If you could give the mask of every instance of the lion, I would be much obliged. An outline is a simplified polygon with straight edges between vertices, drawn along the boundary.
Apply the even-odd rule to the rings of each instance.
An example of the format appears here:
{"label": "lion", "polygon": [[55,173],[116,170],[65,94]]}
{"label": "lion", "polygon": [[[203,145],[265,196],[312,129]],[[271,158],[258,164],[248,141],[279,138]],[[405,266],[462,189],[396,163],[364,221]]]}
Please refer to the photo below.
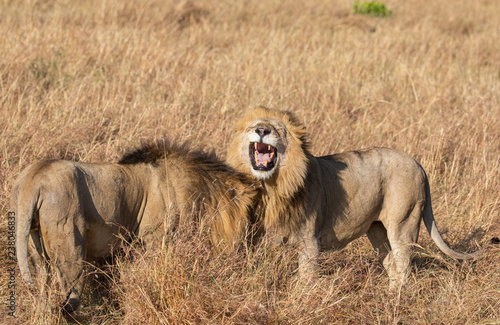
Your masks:
{"label": "lion", "polygon": [[50,260],[56,271],[63,301],[62,305],[64,313],[71,313],[80,308],[80,298],[84,284],[84,262],[96,261],[112,254],[120,239],[130,235],[138,236],[146,241],[160,226],[164,226],[166,235],[172,233],[183,219],[188,223],[196,216],[213,216],[211,234],[213,245],[232,246],[239,240],[237,236],[245,226],[245,217],[250,211],[256,190],[244,174],[236,172],[213,154],[188,149],[186,145],[172,145],[165,141],[157,141],[127,154],[117,163],[90,163],[59,160],[44,160],[36,162],[23,170],[14,184],[11,195],[11,208],[16,217],[16,246],[18,262],[22,277],[28,282],[32,282],[29,266],[31,262],[33,271],[45,264],[43,260]]}
{"label": "lion", "polygon": [[237,124],[235,134],[227,154],[227,163],[252,178],[261,185],[261,193],[257,198],[256,222],[261,224],[262,233],[273,231],[278,234],[278,239],[297,245],[299,252],[299,273],[308,277],[317,267],[319,250],[340,249],[363,234],[367,235],[373,247],[379,254],[381,261],[389,276],[389,286],[392,290],[402,285],[409,271],[411,249],[417,241],[422,218],[432,239],[441,251],[456,259],[466,259],[477,258],[482,252],[466,254],[454,251],[443,240],[436,225],[432,210],[429,184],[425,171],[412,157],[401,151],[385,148],[373,148],[319,157],[313,156],[309,151],[308,133],[305,128],[291,112],[260,108],[249,111],[244,119]]}

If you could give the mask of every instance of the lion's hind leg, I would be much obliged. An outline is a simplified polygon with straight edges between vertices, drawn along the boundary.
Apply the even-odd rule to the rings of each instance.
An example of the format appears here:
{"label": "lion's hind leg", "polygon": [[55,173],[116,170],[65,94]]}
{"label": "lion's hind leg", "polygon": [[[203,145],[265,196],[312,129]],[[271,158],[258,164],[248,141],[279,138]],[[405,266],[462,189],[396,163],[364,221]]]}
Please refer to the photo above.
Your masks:
{"label": "lion's hind leg", "polygon": [[41,231],[46,255],[47,255],[51,262],[51,266],[55,269],[60,286],[60,293],[63,300],[62,305],[63,311],[69,314],[79,309],[80,305],[80,297],[83,291],[84,279],[84,265],[86,249],[85,230],[85,224],[81,213],[81,209],[74,209],[70,214],[65,216],[53,215],[49,218],[49,206],[45,206],[47,214],[45,214],[46,219],[41,219]]}
{"label": "lion's hind leg", "polygon": [[422,211],[422,204],[418,203],[409,207],[403,211],[393,211],[392,216],[398,216],[384,223],[376,222],[368,230],[367,234],[374,248],[379,251],[380,257],[384,266],[390,278],[389,289],[393,290],[402,286],[409,274],[410,268],[411,251],[418,238],[420,224]]}
{"label": "lion's hind leg", "polygon": [[366,234],[367,234],[368,238],[374,249],[377,253],[381,262],[383,263],[384,259],[391,250],[391,246],[388,238],[386,229],[382,223],[376,220],[370,227]]}
{"label": "lion's hind leg", "polygon": [[48,266],[45,260],[45,256],[42,243],[40,234],[38,230],[34,230],[36,231],[31,231],[29,240],[28,245],[28,253],[29,261],[28,259],[30,270],[32,275],[36,277],[43,276],[47,274],[47,268]]}
{"label": "lion's hind leg", "polygon": [[395,288],[403,281],[400,277],[400,273],[405,273],[403,267],[406,252],[402,251],[401,250],[398,244],[395,245],[398,251],[398,255],[402,263],[395,263],[393,250],[387,234],[387,231],[385,227],[382,223],[377,221],[372,224],[367,232],[367,235],[374,249],[377,253],[380,261],[382,263],[388,274],[390,279],[390,290]]}
{"label": "lion's hind leg", "polygon": [[47,261],[47,257],[45,254],[39,230],[35,230],[30,232],[30,238],[28,244],[28,261],[31,273],[35,279],[40,288],[40,295],[44,295],[46,292],[46,287],[49,283],[50,278],[49,265]]}

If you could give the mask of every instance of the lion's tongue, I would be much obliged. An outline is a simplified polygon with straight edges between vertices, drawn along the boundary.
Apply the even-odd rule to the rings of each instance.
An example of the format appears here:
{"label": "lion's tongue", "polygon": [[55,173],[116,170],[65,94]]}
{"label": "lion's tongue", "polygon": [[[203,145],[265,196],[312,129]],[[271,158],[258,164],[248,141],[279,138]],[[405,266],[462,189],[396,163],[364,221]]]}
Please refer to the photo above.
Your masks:
{"label": "lion's tongue", "polygon": [[267,166],[268,162],[272,159],[271,158],[269,153],[258,153],[255,157],[257,165],[262,165]]}

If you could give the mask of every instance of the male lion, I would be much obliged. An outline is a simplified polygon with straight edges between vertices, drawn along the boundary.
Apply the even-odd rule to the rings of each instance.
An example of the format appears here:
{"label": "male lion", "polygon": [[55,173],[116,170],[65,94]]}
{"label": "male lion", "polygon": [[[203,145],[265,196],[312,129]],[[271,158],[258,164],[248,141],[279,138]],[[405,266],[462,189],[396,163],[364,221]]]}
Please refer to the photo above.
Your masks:
{"label": "male lion", "polygon": [[37,162],[26,168],[16,180],[11,195],[11,209],[16,214],[17,236],[16,247],[19,266],[23,278],[31,282],[29,262],[35,270],[44,264],[44,259],[50,260],[56,271],[60,285],[64,311],[69,313],[79,308],[84,281],[84,261],[92,261],[111,255],[113,247],[118,246],[119,237],[131,235],[143,236],[153,232],[162,225],[166,225],[165,233],[173,231],[182,217],[213,216],[212,235],[214,244],[224,241],[229,246],[238,240],[237,235],[245,225],[245,216],[249,213],[255,190],[244,174],[238,173],[210,154],[189,150],[184,146],[174,146],[164,142],[157,142],[143,147],[124,156],[118,164],[106,163],[99,164],[58,160],[46,160]]}
{"label": "male lion", "polygon": [[476,258],[480,253],[464,254],[452,250],[443,240],[436,226],[432,211],[429,184],[423,168],[410,156],[400,151],[384,148],[375,148],[314,158],[308,151],[308,136],[304,126],[289,112],[261,108],[252,111],[238,124],[236,134],[228,152],[227,162],[236,169],[249,175],[262,184],[256,212],[264,231],[273,230],[289,242],[297,244],[299,248],[299,270],[301,274],[315,268],[319,249],[339,249],[366,233],[375,250],[379,251],[384,266],[390,278],[390,289],[402,284],[409,269],[410,249],[417,239],[422,218],[434,242],[446,254],[458,259]]}

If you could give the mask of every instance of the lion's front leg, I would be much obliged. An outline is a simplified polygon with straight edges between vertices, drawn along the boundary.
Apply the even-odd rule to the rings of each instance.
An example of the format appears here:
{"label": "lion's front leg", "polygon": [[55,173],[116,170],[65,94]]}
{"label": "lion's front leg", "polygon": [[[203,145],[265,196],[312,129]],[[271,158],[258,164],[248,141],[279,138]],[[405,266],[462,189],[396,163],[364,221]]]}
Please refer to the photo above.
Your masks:
{"label": "lion's front leg", "polygon": [[317,211],[319,211],[320,202],[317,198],[306,211],[312,211],[312,213],[307,214],[303,226],[298,232],[298,241],[297,241],[299,252],[299,274],[302,279],[310,279],[318,275],[318,263],[320,248],[320,239],[317,228],[318,220],[318,215]]}
{"label": "lion's front leg", "polygon": [[317,275],[318,271],[319,244],[319,239],[315,236],[307,236],[299,241],[299,258],[298,265],[300,278],[309,279],[313,276]]}

